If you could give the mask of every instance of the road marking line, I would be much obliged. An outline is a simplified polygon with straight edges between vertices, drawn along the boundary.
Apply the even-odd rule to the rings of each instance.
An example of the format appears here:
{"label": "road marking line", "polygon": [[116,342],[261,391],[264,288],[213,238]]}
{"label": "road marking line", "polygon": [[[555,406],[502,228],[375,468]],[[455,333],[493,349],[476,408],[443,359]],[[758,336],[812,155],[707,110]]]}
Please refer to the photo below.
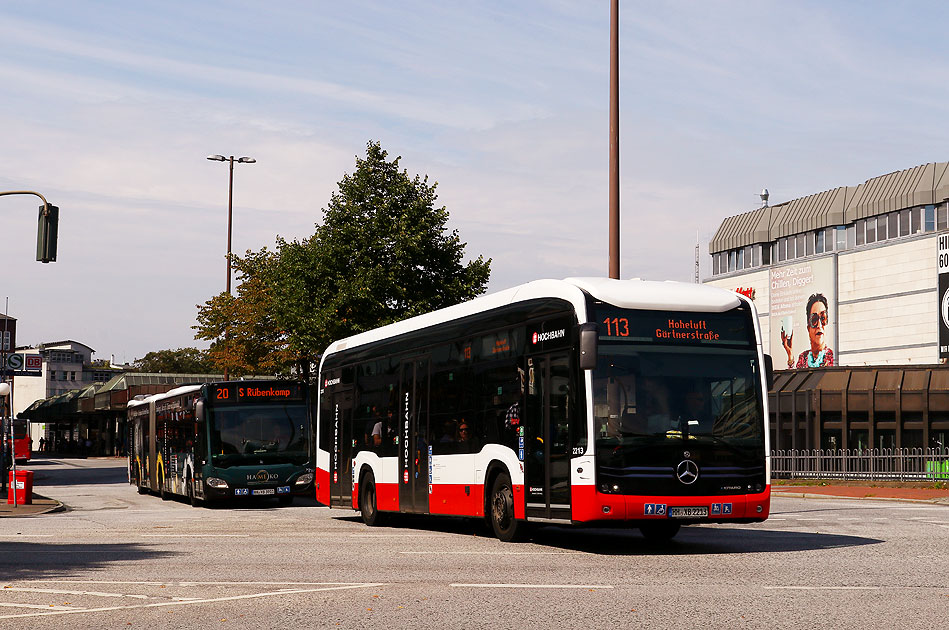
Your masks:
{"label": "road marking line", "polygon": [[577,585],[555,584],[485,584],[463,583],[454,583],[449,585],[450,587],[469,588],[513,588],[536,589],[613,589],[613,585]]}
{"label": "road marking line", "polygon": [[249,538],[250,536],[246,534],[207,534],[177,533],[171,534],[157,533],[141,534],[141,537],[146,538],[171,537],[203,538]]}
{"label": "road marking line", "polygon": [[25,613],[6,615],[0,615],[0,619],[52,616],[59,615],[140,609],[158,607],[181,606],[205,603],[213,603],[254,599],[292,594],[299,594],[374,587],[384,586],[384,583],[360,583],[328,586],[321,588],[284,590],[268,592],[212,598],[171,601],[136,605],[67,610],[59,609],[51,610],[47,608],[47,612]]}
{"label": "road marking line", "polygon": [[130,595],[118,593],[110,593],[94,591],[81,591],[58,589],[41,588],[21,587],[4,585],[1,592],[29,592],[74,595],[83,595],[103,597],[127,597],[139,599],[149,599],[144,595]]}
{"label": "road marking line", "polygon": [[48,580],[20,580],[12,583],[17,584],[112,584],[158,586],[162,585],[183,586],[362,586],[368,584],[359,582],[353,583],[344,583],[334,582],[330,583],[318,582],[287,582],[213,581],[131,581],[105,580],[68,580],[50,579]]}
{"label": "road marking line", "polygon": [[764,586],[763,588],[767,590],[880,590],[884,588],[880,586]]}
{"label": "road marking line", "polygon": [[[70,611],[82,611],[87,609],[79,607],[69,606],[37,605],[33,604],[7,603],[0,603],[0,607],[22,608],[42,610],[49,611],[49,610]],[[25,615],[29,617],[33,615]],[[1,618],[7,618],[5,617],[0,617]]]}

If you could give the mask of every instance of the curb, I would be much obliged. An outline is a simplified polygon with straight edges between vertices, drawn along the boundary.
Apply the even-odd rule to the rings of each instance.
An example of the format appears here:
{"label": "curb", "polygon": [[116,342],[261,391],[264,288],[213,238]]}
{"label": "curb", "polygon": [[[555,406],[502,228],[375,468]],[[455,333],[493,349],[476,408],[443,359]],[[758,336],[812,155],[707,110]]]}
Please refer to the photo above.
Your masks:
{"label": "curb", "polygon": [[832,499],[867,500],[918,503],[934,504],[939,505],[949,505],[949,498],[920,499],[897,497],[871,496],[852,496],[818,493],[814,493],[783,491],[772,491],[772,496],[783,496],[795,498],[814,499]]}
{"label": "curb", "polygon": [[28,504],[32,507],[27,511],[23,513],[11,512],[6,512],[0,507],[0,519],[5,518],[25,518],[53,513],[63,512],[68,511],[67,506],[60,501],[34,494],[32,498],[52,502],[46,505],[41,506],[34,503]]}

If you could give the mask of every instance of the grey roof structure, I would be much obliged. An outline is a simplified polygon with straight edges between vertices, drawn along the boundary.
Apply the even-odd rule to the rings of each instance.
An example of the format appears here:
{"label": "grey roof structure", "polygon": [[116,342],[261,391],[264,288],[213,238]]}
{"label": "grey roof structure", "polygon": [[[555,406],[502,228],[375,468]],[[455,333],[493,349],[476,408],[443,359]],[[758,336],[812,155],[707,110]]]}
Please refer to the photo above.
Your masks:
{"label": "grey roof structure", "polygon": [[768,206],[726,218],[710,242],[709,250],[711,254],[760,243],[768,243],[783,237],[832,226],[849,224],[859,219],[883,214],[900,209],[929,204],[937,204],[949,199],[949,162],[926,164],[872,178],[857,186],[840,187],[772,206]]}

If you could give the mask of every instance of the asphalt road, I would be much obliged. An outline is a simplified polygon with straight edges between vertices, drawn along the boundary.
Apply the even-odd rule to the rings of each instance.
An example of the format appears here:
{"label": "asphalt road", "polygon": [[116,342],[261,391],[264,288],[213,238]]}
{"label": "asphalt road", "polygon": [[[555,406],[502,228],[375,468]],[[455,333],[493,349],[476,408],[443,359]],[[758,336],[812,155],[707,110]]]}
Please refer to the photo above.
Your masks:
{"label": "asphalt road", "polygon": [[367,528],[353,512],[325,509],[306,499],[282,508],[275,501],[209,509],[137,494],[126,482],[125,463],[119,460],[49,460],[34,462],[36,492],[68,504],[68,511],[27,518],[0,518],[0,622],[3,628],[324,628],[618,628],[622,627],[875,628],[941,627],[949,607],[949,568],[944,544],[949,533],[949,506],[865,500],[774,498],[771,520],[759,525],[685,527],[672,543],[656,547],[634,531],[550,527],[537,530],[530,543],[506,544],[493,539],[481,525],[460,519],[401,519],[387,527]]}

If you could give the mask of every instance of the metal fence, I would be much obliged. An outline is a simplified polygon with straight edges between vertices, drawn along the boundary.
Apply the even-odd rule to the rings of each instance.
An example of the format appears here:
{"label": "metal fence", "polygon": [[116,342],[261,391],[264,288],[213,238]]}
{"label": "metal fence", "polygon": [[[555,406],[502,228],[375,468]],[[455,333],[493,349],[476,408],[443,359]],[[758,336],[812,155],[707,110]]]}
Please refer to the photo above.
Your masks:
{"label": "metal fence", "polygon": [[811,478],[853,480],[881,480],[927,482],[949,481],[949,449],[904,448],[900,449],[808,450],[780,450],[771,452],[771,464],[772,476],[776,478]]}

